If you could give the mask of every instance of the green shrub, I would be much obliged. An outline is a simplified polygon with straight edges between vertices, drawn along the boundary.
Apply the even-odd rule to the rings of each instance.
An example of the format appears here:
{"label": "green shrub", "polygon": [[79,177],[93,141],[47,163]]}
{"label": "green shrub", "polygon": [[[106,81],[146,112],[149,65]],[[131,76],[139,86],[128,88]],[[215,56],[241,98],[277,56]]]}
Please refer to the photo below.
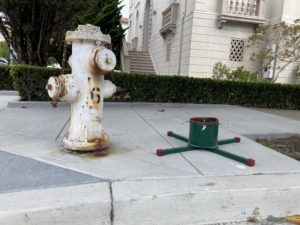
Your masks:
{"label": "green shrub", "polygon": [[0,90],[13,90],[13,84],[12,79],[9,73],[10,69],[10,67],[8,66],[0,65]]}
{"label": "green shrub", "polygon": [[256,82],[258,81],[257,74],[254,72],[248,71],[243,68],[245,67],[238,67],[237,69],[232,71],[228,76],[227,78],[228,80],[239,81],[252,82]]}
{"label": "green shrub", "polygon": [[115,95],[111,100],[115,101],[142,102],[168,102],[179,103],[224,104],[238,105],[256,107],[291,109],[300,109],[300,85],[287,85],[267,83],[249,82],[243,82],[219,80],[193,78],[177,76],[163,76],[115,73],[113,82],[118,86],[122,87],[123,91]]}
{"label": "green shrub", "polygon": [[[227,104],[257,107],[273,108],[292,109],[300,109],[300,85],[286,85],[269,83],[247,82],[220,80],[204,79],[176,76],[163,76],[134,74],[118,73],[114,73],[113,82],[124,90],[118,93],[109,100],[114,101],[139,102],[160,102],[183,103],[210,104]],[[60,74],[60,69],[46,68],[37,67],[22,65],[18,65],[11,68],[11,75],[14,81],[14,87],[19,91],[20,95],[23,100],[50,100],[45,89],[46,82],[50,76],[55,76]]]}
{"label": "green shrub", "polygon": [[259,81],[257,74],[254,72],[250,72],[252,71],[245,70],[243,66],[238,68],[234,70],[232,70],[220,61],[216,63],[213,68],[213,74],[212,78],[216,80],[228,80],[237,81],[254,82],[261,81],[260,79]]}
{"label": "green shrub", "polygon": [[13,84],[14,88],[18,91],[20,96],[22,100],[35,101],[50,100],[46,91],[45,87],[50,76],[55,76],[59,75],[61,70],[59,69],[48,68],[40,67],[25,65],[15,65],[11,67],[10,74],[13,79]]}
{"label": "green shrub", "polygon": [[231,72],[229,67],[226,66],[226,64],[224,64],[220,61],[216,63],[213,67],[213,74],[212,78],[218,80],[223,80],[227,79]]}

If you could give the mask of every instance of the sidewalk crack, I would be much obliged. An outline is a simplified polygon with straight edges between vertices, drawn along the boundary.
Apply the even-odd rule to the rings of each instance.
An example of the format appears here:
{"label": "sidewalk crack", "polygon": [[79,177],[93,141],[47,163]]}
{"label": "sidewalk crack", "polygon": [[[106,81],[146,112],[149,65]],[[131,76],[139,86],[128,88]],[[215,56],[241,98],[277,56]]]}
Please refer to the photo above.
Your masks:
{"label": "sidewalk crack", "polygon": [[[137,111],[133,106],[131,106],[132,110],[146,123],[153,129],[154,129],[156,133],[158,133],[160,137],[164,139],[171,147],[174,147],[170,141],[169,143],[169,140],[162,135],[153,125],[149,122],[139,113]],[[191,162],[181,153],[179,153],[184,160],[197,171],[200,175],[204,175],[196,166],[191,163],[193,162]]]}
{"label": "sidewalk crack", "polygon": [[110,194],[111,205],[110,218],[111,225],[114,225],[114,200],[112,188],[112,182],[109,182]]}
{"label": "sidewalk crack", "polygon": [[56,142],[57,140],[60,136],[64,129],[70,120],[71,118],[70,116],[67,121],[63,126],[62,128],[58,134],[55,139]]}

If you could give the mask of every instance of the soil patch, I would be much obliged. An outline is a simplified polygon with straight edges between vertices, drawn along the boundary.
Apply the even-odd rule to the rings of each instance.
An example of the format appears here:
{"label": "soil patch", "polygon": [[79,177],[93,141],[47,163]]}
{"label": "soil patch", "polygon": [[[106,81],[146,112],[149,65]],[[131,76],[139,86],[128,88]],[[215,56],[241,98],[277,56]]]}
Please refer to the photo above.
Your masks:
{"label": "soil patch", "polygon": [[299,161],[300,161],[300,135],[294,135],[296,136],[291,136],[286,138],[266,139],[256,139],[257,142],[270,148],[281,153],[286,155]]}

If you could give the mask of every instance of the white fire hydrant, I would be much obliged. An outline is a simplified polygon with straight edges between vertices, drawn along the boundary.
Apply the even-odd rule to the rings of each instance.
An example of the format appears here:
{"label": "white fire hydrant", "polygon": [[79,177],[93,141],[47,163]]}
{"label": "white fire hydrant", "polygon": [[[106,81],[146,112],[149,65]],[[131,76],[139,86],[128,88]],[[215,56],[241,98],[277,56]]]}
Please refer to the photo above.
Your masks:
{"label": "white fire hydrant", "polygon": [[101,32],[100,28],[92,25],[79,25],[76,31],[68,31],[66,35],[66,40],[68,44],[72,44],[72,54],[69,59],[69,64],[72,69],[72,74],[62,75],[55,77],[50,77],[46,88],[50,97],[54,100],[66,101],[71,102],[71,122],[69,130],[65,136],[63,142],[63,146],[67,149],[77,151],[90,151],[104,149],[109,146],[109,137],[105,132],[102,124],[103,110],[103,98],[111,97],[116,92],[116,86],[108,80],[104,80],[104,76],[113,70],[116,64],[116,58],[113,52],[103,46],[111,43],[111,39],[109,35],[105,35]]}

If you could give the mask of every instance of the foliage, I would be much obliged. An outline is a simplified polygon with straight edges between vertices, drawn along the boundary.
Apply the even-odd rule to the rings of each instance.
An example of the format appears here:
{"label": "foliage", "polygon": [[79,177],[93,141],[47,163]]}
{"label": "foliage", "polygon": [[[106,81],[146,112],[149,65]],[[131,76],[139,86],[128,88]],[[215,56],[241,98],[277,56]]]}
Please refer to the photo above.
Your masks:
{"label": "foliage", "polygon": [[9,49],[7,43],[4,41],[0,41],[0,57],[5,58],[7,60],[9,60]]}
{"label": "foliage", "polygon": [[12,78],[11,78],[9,73],[10,69],[10,67],[8,66],[0,65],[0,90],[13,90],[13,85]]}
{"label": "foliage", "polygon": [[14,49],[17,63],[36,65],[44,66],[47,62],[48,57],[52,56],[61,62],[64,40],[66,31],[71,28],[73,18],[86,12],[91,6],[91,1],[77,1],[67,0],[63,1],[53,0],[45,0],[41,1],[35,0],[24,0],[20,1],[12,0],[0,0],[0,8],[2,13],[0,15],[0,30],[8,44]]}
{"label": "foliage", "polygon": [[219,62],[216,63],[213,68],[213,74],[212,78],[216,80],[223,80],[240,81],[251,82],[255,82],[259,81],[259,80],[256,73],[254,72],[248,71],[243,68],[245,67],[239,67],[235,70],[231,71],[229,67],[226,66],[226,65],[219,61]]}
{"label": "foliage", "polygon": [[[275,69],[277,70],[273,81],[277,80],[281,72],[289,65],[294,62],[298,61],[300,58],[300,19],[296,19],[293,24],[287,24],[284,22],[272,25],[259,25],[256,31],[248,40],[248,47],[254,47],[257,51],[253,53],[251,59],[255,61],[262,62],[262,66],[260,71],[262,76],[264,68],[270,67],[270,63],[275,59]],[[271,48],[275,44],[277,48]]]}
{"label": "foliage", "polygon": [[230,74],[230,68],[225,65],[227,64],[224,64],[220,61],[216,63],[213,68],[213,74],[212,78],[218,80],[223,80],[227,79]]}
{"label": "foliage", "polygon": [[244,67],[239,67],[235,70],[234,70],[229,74],[228,79],[228,80],[237,81],[256,82],[258,81],[257,74],[254,72],[249,71],[244,69]]}
{"label": "foliage", "polygon": [[119,5],[123,2],[120,0],[97,0],[96,5],[85,15],[78,18],[75,24],[77,27],[77,24],[92,24],[101,27],[101,31],[105,34],[109,34],[112,39],[112,49],[117,57],[117,61],[119,62],[121,47],[122,39],[124,36],[126,30],[122,28],[120,21],[122,16],[121,11],[123,7]]}
{"label": "foliage", "polygon": [[50,76],[56,76],[60,74],[61,70],[59,69],[39,67],[34,66],[22,65],[15,65],[11,67],[10,74],[13,80],[13,84],[14,88],[18,91],[20,96],[22,100],[34,101],[45,100],[50,100],[46,91],[45,87]]}
{"label": "foliage", "polygon": [[60,65],[54,57],[49,57],[47,61],[47,67],[56,68],[61,68],[61,66]]}
{"label": "foliage", "polygon": [[[246,82],[241,82],[221,80],[203,79],[178,76],[163,76],[134,74],[118,73],[114,73],[114,83],[124,90],[118,93],[109,100],[114,101],[139,102],[162,102],[185,103],[208,104],[227,104],[269,108],[296,109],[300,109],[300,85],[285,85],[268,83]],[[32,66],[19,65],[11,67],[11,74],[15,89],[19,91],[20,95],[23,100],[49,100],[45,87],[47,81],[50,76],[54,76],[60,74],[61,70],[57,69],[36,67]],[[273,97],[276,92],[276,98]]]}
{"label": "foliage", "polygon": [[[300,85],[286,85],[269,83],[247,82],[228,81],[194,78],[178,76],[167,76],[147,75],[135,74],[115,73],[113,82],[118,86],[123,88],[123,92],[117,93],[112,100],[117,101],[142,102],[162,102],[185,103],[208,104],[227,104],[269,108],[296,109],[300,109]],[[274,98],[274,93],[276,93],[276,98]]]}

